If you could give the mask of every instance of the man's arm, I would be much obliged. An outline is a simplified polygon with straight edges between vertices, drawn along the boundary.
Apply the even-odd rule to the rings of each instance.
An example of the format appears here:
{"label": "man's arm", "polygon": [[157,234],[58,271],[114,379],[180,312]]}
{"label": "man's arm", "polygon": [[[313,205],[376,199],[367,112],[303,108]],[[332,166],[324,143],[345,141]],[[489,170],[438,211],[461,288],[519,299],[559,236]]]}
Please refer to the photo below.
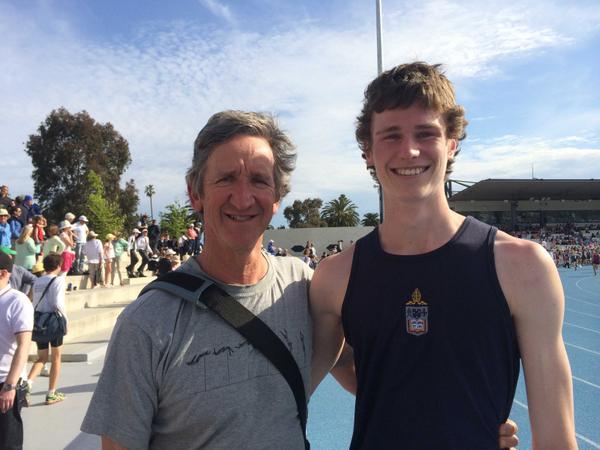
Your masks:
{"label": "man's arm", "polygon": [[126,448],[117,443],[113,440],[107,436],[102,436],[101,439],[102,446],[101,447],[102,450],[127,450]]}
{"label": "man's arm", "polygon": [[575,435],[573,398],[571,372],[561,332],[564,312],[564,296],[559,276],[552,260],[545,250],[537,244],[512,237],[499,231],[495,245],[495,260],[499,280],[513,316],[523,364],[527,390],[528,406],[534,448],[553,449],[577,449]]}
{"label": "man's arm", "polygon": [[357,386],[353,350],[346,342],[335,365],[330,372],[342,387],[352,394],[356,395]]}
{"label": "man's arm", "polygon": [[[311,282],[310,295],[311,314],[313,322],[313,351],[311,375],[311,394],[318,385],[327,374],[331,370],[341,354],[344,343],[344,337],[341,320],[341,309],[347,287],[352,260],[353,251],[349,249],[348,251],[325,259],[318,265]],[[346,357],[344,364],[340,364],[332,373],[341,385],[352,392],[355,392],[355,380],[353,360],[349,365]]]}
{"label": "man's arm", "polygon": [[[16,385],[27,361],[29,348],[31,343],[31,331],[22,331],[24,332],[15,333],[17,344],[17,348],[13,357],[8,375],[5,380],[5,384]],[[9,391],[0,391],[0,412],[5,413],[12,408],[16,391],[13,389]]]}

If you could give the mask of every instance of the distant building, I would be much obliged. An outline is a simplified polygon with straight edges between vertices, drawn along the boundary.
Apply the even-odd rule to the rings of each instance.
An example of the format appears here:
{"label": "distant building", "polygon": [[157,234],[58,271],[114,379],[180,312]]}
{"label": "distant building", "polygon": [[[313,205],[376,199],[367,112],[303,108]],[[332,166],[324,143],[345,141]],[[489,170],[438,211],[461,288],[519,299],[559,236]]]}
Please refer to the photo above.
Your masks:
{"label": "distant building", "polygon": [[[594,224],[600,226],[600,180],[592,179],[585,180],[577,179],[488,179],[473,184],[466,182],[449,180],[446,185],[446,192],[450,206],[454,210],[464,215],[470,215],[487,223],[509,231],[556,224],[571,224],[575,225]],[[466,188],[458,192],[453,191],[459,184]]]}

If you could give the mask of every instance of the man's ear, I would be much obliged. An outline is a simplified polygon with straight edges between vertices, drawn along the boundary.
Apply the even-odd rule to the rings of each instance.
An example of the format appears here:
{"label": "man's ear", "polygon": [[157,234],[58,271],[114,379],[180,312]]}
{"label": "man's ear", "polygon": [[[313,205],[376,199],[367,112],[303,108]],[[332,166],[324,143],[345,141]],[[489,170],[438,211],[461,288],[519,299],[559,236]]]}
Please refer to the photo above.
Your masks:
{"label": "man's ear", "polygon": [[203,213],[203,203],[200,195],[193,191],[192,187],[189,184],[187,187],[187,191],[191,206],[192,206],[193,210],[199,213]]}
{"label": "man's ear", "polygon": [[456,139],[449,139],[447,144],[447,148],[448,160],[453,160],[457,150],[458,146],[458,140]]}
{"label": "man's ear", "polygon": [[365,142],[364,145],[365,150],[363,151],[362,156],[366,163],[367,169],[374,167],[373,153],[371,148],[369,144]]}

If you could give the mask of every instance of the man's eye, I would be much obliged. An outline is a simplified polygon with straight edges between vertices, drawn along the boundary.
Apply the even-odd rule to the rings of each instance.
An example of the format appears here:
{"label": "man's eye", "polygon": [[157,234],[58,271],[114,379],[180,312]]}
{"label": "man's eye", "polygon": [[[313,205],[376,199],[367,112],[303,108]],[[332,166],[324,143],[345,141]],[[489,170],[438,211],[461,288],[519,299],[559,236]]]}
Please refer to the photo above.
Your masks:
{"label": "man's eye", "polygon": [[416,134],[416,137],[419,139],[424,139],[432,137],[436,137],[436,134],[432,132],[426,131],[428,132],[420,132]]}
{"label": "man's eye", "polygon": [[397,140],[401,138],[401,136],[397,134],[387,134],[389,135],[385,135],[383,139],[386,140],[391,140],[389,141]]}

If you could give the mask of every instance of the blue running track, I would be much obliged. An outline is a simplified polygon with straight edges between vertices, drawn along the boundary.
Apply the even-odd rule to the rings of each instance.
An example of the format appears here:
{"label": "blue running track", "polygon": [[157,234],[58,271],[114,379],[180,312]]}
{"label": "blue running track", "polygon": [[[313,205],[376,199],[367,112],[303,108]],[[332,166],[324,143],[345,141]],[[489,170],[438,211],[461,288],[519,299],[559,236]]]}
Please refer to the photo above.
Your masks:
{"label": "blue running track", "polygon": [[[565,290],[566,302],[563,335],[572,370],[575,407],[575,415],[577,439],[580,450],[600,449],[600,274],[594,277],[591,267],[587,266],[576,271],[572,269],[558,269]],[[348,449],[352,431],[354,398],[341,389],[331,377],[327,377],[312,398],[309,407],[309,438],[314,450],[327,450]],[[511,418],[519,424],[520,449],[532,449],[524,381],[522,370],[511,414]]]}

